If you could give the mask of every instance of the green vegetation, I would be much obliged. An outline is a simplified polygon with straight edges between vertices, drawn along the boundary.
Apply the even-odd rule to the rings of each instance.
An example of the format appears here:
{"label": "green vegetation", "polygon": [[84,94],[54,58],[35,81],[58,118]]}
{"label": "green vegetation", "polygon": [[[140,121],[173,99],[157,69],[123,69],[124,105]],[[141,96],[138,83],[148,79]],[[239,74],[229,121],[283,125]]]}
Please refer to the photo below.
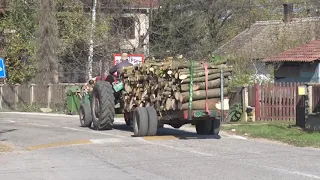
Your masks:
{"label": "green vegetation", "polygon": [[8,77],[8,83],[21,83],[30,80],[35,74],[35,69],[34,65],[35,61],[35,49],[36,47],[34,35],[35,28],[35,21],[34,16],[33,3],[26,5],[24,4],[24,0],[15,0],[11,1],[8,1],[8,8],[12,13],[6,13],[3,18],[0,22],[0,27],[1,31],[9,32],[4,34],[6,39],[5,40],[6,42],[3,53],[0,55],[7,58],[5,60]]}
{"label": "green vegetation", "polygon": [[[90,5],[85,4],[80,0],[10,0],[6,6],[8,10],[0,22],[0,31],[4,32],[5,40],[4,52],[0,55],[6,58],[6,63],[8,74],[8,83],[26,83],[32,81],[37,84],[44,83],[42,78],[50,79],[51,83],[61,82],[68,78],[78,82],[84,75],[87,65],[91,19]],[[251,62],[245,59],[213,56],[213,52],[219,47],[257,21],[281,19],[283,15],[283,9],[282,4],[288,1],[282,0],[250,0],[222,0],[208,1],[172,0],[161,2],[162,8],[154,9],[150,12],[150,27],[144,34],[139,37],[138,47],[134,49],[134,53],[141,53],[144,45],[150,45],[150,55],[156,57],[180,54],[187,58],[200,59],[206,58],[212,61],[218,61],[222,59],[228,59],[234,64],[235,70],[234,74],[237,78],[232,85],[236,86],[248,83],[253,72],[248,66]],[[118,18],[127,10],[126,5],[132,0],[117,1],[117,9],[110,9],[98,4],[94,36],[94,61],[96,62],[102,59],[111,59],[112,53],[119,53],[119,38],[125,38],[126,31],[132,27],[128,27],[124,30]],[[301,9],[296,13],[296,17],[307,17],[307,8],[319,5],[317,0],[292,0],[289,2],[296,3],[294,7]],[[145,44],[146,35],[150,35],[150,44]],[[73,74],[80,74],[79,77],[69,77]],[[134,18],[136,24],[143,23]],[[10,33],[5,33],[9,30],[15,30]]]}
{"label": "green vegetation", "polygon": [[320,147],[320,133],[315,132],[313,133],[304,131],[301,129],[296,127],[291,123],[284,122],[270,123],[265,123],[259,122],[261,123],[254,123],[232,124],[224,125],[221,129],[231,132],[232,128],[236,130],[236,134],[241,135],[246,135],[253,138],[261,138],[265,139],[278,141],[292,145],[303,147],[307,146],[316,147]]}
{"label": "green vegetation", "polygon": [[236,122],[240,120],[241,118],[242,113],[243,109],[241,104],[240,103],[237,103],[233,104],[230,108],[228,113],[228,117],[230,122]]}

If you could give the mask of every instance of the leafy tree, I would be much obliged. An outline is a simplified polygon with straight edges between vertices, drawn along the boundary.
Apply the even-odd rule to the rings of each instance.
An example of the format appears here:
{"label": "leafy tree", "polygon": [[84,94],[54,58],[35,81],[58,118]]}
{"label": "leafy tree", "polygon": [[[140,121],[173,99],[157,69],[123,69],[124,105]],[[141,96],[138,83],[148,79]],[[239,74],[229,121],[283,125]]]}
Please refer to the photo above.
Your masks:
{"label": "leafy tree", "polygon": [[[60,59],[61,68],[62,76],[65,77],[62,81],[70,82],[71,81],[76,82],[81,81],[85,81],[86,77],[86,70],[88,58],[88,54],[89,44],[88,46],[91,18],[90,13],[86,9],[88,8],[79,0],[57,0],[57,16],[59,27],[59,35],[61,42],[61,46],[59,55]],[[94,55],[95,65],[100,59],[105,59],[108,55],[108,51],[105,49],[111,49],[110,45],[115,44],[110,42],[110,24],[109,26],[110,17],[103,13],[98,11],[97,15],[96,24],[94,35]],[[94,75],[99,71],[99,68],[94,68]]]}
{"label": "leafy tree", "polygon": [[8,75],[7,82],[10,83],[21,83],[29,81],[33,77],[35,73],[35,69],[34,65],[35,61],[35,55],[34,51],[36,46],[34,39],[35,22],[34,19],[35,15],[34,6],[34,1],[30,0],[9,0],[7,7],[7,12],[4,16],[0,23],[0,27],[2,32],[5,36],[5,44],[3,53],[1,54],[5,59],[7,74]]}

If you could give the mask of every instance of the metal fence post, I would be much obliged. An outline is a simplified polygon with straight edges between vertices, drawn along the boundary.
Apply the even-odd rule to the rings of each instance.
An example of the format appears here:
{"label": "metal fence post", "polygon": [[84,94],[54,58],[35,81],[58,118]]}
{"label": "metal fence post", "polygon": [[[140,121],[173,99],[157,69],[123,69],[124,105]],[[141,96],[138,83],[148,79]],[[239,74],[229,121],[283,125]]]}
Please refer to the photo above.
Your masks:
{"label": "metal fence post", "polygon": [[313,113],[313,87],[314,86],[310,85],[308,87],[307,85],[308,93],[308,101],[309,99],[308,103],[309,109],[309,113]]}
{"label": "metal fence post", "polygon": [[30,92],[29,97],[30,95],[29,99],[30,97],[30,104],[31,106],[34,102],[34,88],[35,84],[30,84]]}
{"label": "metal fence post", "polygon": [[18,84],[15,84],[14,91],[14,105],[16,109],[18,108],[19,98],[19,88],[20,84],[16,83]]}
{"label": "metal fence post", "polygon": [[48,84],[47,99],[47,108],[51,109],[50,108],[50,107],[52,99],[52,84]]}
{"label": "metal fence post", "polygon": [[221,121],[220,119],[221,123],[223,121],[225,121],[224,118],[224,112],[225,114],[224,107],[224,73],[222,67],[220,70],[220,93],[221,109]]}
{"label": "metal fence post", "polygon": [[245,86],[242,90],[242,99],[243,103],[242,101],[243,109],[243,117],[242,121],[246,122],[248,121],[248,117],[247,112],[249,102],[248,101],[248,88],[246,87]]}
{"label": "metal fence post", "polygon": [[4,108],[3,107],[2,105],[3,103],[3,84],[0,84],[0,109]]}

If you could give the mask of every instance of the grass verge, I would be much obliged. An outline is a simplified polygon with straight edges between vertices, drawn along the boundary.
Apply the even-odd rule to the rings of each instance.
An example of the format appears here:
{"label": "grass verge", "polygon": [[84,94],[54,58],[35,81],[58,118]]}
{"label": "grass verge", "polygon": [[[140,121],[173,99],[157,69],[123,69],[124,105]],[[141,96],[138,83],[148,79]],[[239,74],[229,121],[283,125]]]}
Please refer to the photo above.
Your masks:
{"label": "grass verge", "polygon": [[257,123],[252,123],[250,124],[237,124],[235,125],[231,124],[223,125],[221,129],[231,133],[233,129],[237,130],[234,132],[239,135],[245,135],[249,137],[256,138],[261,138],[270,140],[274,140],[300,147],[313,147],[320,148],[320,133],[316,132],[315,133],[303,131],[302,129],[298,128],[291,124],[285,123],[269,123],[265,124]]}

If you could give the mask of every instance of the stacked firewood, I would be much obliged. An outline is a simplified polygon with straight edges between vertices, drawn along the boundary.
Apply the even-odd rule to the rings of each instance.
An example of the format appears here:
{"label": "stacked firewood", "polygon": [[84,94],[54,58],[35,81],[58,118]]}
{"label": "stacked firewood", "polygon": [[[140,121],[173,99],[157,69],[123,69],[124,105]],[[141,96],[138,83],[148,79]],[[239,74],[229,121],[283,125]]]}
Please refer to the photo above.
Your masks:
{"label": "stacked firewood", "polygon": [[[124,84],[124,92],[123,96],[124,100],[124,107],[127,112],[131,112],[134,107],[139,107],[154,106],[159,111],[182,110],[187,110],[189,106],[189,94],[191,77],[190,76],[190,61],[184,60],[173,60],[169,60],[160,62],[156,61],[151,61],[132,67],[126,67],[120,71],[120,75],[121,79]],[[224,95],[227,96],[227,88],[231,78],[232,67],[225,64],[225,62],[207,63],[207,77],[203,62],[194,61],[193,86],[193,94],[192,109],[196,109],[201,110],[205,109],[206,102],[210,106],[209,109],[216,108],[214,107],[220,100],[220,91],[221,83],[220,79],[221,75],[221,69],[223,70],[224,82]]]}

